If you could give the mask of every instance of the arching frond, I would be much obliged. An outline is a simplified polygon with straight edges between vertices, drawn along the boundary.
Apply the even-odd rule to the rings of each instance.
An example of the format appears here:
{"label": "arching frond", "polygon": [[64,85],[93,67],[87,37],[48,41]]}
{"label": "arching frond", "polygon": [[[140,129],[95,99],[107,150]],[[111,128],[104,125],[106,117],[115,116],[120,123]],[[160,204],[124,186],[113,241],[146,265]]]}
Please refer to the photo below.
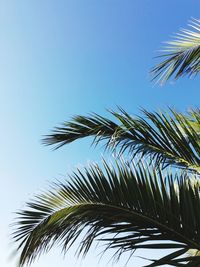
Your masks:
{"label": "arching frond", "polygon": [[164,60],[153,68],[151,72],[153,75],[153,79],[157,79],[161,84],[165,82],[172,77],[176,79],[186,74],[190,76],[198,74],[200,71],[200,20],[193,19],[189,25],[193,30],[182,29],[180,33],[178,33],[174,41],[167,42],[167,46],[160,52],[164,53],[159,57],[164,58]]}
{"label": "arching frond", "polygon": [[151,112],[143,111],[143,117],[132,117],[122,109],[120,112],[112,112],[112,114],[118,122],[106,118],[96,114],[92,114],[91,116],[75,116],[72,121],[64,123],[62,127],[57,128],[48,136],[44,139],[44,143],[48,145],[57,145],[57,148],[81,138],[92,136],[94,137],[94,143],[98,143],[105,140],[106,148],[113,150],[117,150],[121,153],[128,150],[133,155],[148,156],[151,160],[155,160],[157,164],[163,164],[164,168],[167,165],[171,164],[200,172],[200,139],[199,135],[200,131],[200,114],[199,110],[189,112],[185,115],[174,111],[168,113],[162,112]]}
{"label": "arching frond", "polygon": [[60,244],[64,252],[78,239],[82,238],[78,248],[79,253],[86,254],[94,240],[105,243],[105,251],[114,247],[117,251],[115,255],[119,256],[124,252],[132,252],[139,249],[175,249],[176,251],[160,259],[154,261],[148,266],[160,266],[167,264],[174,266],[182,266],[189,261],[194,267],[196,263],[200,264],[200,257],[184,254],[190,249],[200,250],[200,198],[198,181],[191,183],[186,174],[177,176],[170,174],[163,176],[161,170],[150,169],[141,163],[136,165],[123,163],[116,163],[115,167],[110,167],[104,161],[104,170],[95,165],[82,171],[79,170],[73,174],[68,182],[55,185],[49,192],[41,194],[27,204],[27,208],[18,213],[17,226],[13,238],[19,243],[20,259],[20,266],[30,263],[43,252],[47,252],[54,244]]}

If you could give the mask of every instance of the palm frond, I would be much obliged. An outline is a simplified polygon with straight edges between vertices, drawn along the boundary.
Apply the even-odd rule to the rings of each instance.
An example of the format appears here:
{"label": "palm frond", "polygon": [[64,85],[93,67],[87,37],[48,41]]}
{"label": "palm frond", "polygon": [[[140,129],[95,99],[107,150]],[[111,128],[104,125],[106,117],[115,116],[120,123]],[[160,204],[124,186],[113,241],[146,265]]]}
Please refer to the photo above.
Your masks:
{"label": "palm frond", "polygon": [[75,116],[72,121],[64,123],[62,127],[58,127],[49,135],[43,140],[44,144],[49,145],[56,145],[57,148],[81,138],[90,136],[94,137],[94,143],[97,144],[101,141],[104,141],[107,149],[116,150],[120,153],[127,151],[133,156],[138,155],[142,157],[146,156],[155,161],[157,165],[162,164],[164,167],[171,164],[182,168],[186,168],[200,172],[200,130],[200,110],[190,111],[186,114],[181,114],[172,110],[168,113],[164,112],[150,112],[143,110],[143,117],[132,117],[123,110],[119,112],[111,112],[117,122],[106,118],[96,114],[92,114],[91,116]]}
{"label": "palm frond", "polygon": [[104,162],[104,168],[100,169],[99,165],[93,165],[83,171],[79,170],[72,175],[68,182],[56,184],[48,193],[43,193],[27,204],[27,208],[19,212],[14,233],[14,239],[19,244],[18,249],[20,253],[20,266],[33,262],[36,257],[50,249],[54,244],[60,244],[64,252],[78,239],[82,238],[77,252],[85,255],[94,241],[104,242],[106,251],[111,248],[115,249],[117,257],[126,252],[133,252],[139,249],[176,249],[176,251],[160,259],[154,261],[148,266],[161,266],[165,264],[180,266],[188,262],[200,264],[200,257],[184,254],[190,249],[200,250],[200,204],[199,183],[191,183],[186,174],[178,175],[168,173],[164,176],[160,170],[151,169],[142,163],[130,165],[122,162],[115,164],[115,168]]}
{"label": "palm frond", "polygon": [[172,77],[176,79],[184,75],[194,76],[200,72],[200,20],[194,19],[189,25],[193,30],[182,29],[177,35],[173,41],[167,42],[167,46],[160,52],[164,53],[158,57],[164,58],[164,60],[153,68],[151,72],[153,75],[153,80],[156,79],[162,84]]}

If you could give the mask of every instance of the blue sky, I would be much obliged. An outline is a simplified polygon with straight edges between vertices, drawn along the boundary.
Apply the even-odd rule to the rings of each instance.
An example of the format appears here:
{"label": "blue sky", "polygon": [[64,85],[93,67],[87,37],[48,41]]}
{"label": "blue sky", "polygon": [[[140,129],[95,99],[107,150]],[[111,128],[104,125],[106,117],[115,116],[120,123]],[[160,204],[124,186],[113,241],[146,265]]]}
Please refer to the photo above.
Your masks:
{"label": "blue sky", "polygon": [[[198,76],[192,80],[185,78],[175,82],[169,82],[164,87],[154,86],[150,81],[149,70],[155,63],[156,50],[160,49],[162,42],[167,40],[182,27],[186,27],[187,21],[193,17],[199,19],[200,3],[195,0],[186,1],[176,0],[161,1],[139,0],[132,1],[104,0],[58,0],[41,0],[27,1],[1,0],[0,5],[0,119],[1,124],[0,139],[1,152],[0,157],[1,166],[0,171],[1,183],[0,194],[2,211],[0,225],[1,242],[0,247],[0,262],[3,267],[16,267],[16,260],[8,260],[12,247],[9,237],[10,231],[9,224],[13,223],[13,212],[23,207],[25,202],[31,198],[38,191],[47,187],[49,181],[61,178],[79,165],[84,165],[93,160],[99,161],[103,150],[91,148],[88,139],[75,143],[55,152],[41,145],[41,137],[49,132],[52,128],[75,114],[86,114],[92,111],[105,115],[108,108],[116,109],[117,104],[132,114],[138,114],[140,106],[149,109],[165,108],[171,106],[183,111],[190,107],[198,107],[200,95],[199,87],[200,81]],[[94,266],[104,267],[108,261],[109,256],[99,262],[97,255],[93,250],[84,261],[75,261],[73,248],[64,259],[59,253],[59,249],[55,249],[49,254],[41,257],[39,261],[31,266],[36,267],[71,266],[89,267]],[[138,267],[142,264],[141,260],[135,258],[134,265]],[[125,258],[117,266],[123,266]],[[132,266],[133,260],[127,266]]]}

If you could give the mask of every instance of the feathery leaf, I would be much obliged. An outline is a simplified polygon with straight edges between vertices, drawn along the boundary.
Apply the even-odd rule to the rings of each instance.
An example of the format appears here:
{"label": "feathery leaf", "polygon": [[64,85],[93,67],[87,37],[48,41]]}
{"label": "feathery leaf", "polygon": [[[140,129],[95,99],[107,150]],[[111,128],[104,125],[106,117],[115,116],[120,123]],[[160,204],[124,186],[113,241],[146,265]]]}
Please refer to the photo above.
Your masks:
{"label": "feathery leaf", "polygon": [[177,35],[173,41],[167,42],[167,46],[160,52],[164,53],[158,57],[164,58],[164,60],[153,68],[151,72],[153,75],[153,80],[158,79],[158,82],[162,84],[164,83],[172,77],[176,79],[182,76],[188,74],[186,75],[192,76],[197,75],[200,71],[200,20],[193,19],[189,25],[193,30],[182,29]]}
{"label": "feathery leaf", "polygon": [[143,110],[144,117],[133,117],[121,109],[120,112],[111,112],[114,118],[118,120],[118,123],[96,114],[92,114],[91,116],[75,116],[72,121],[64,123],[63,127],[58,127],[49,135],[43,140],[44,144],[49,145],[56,145],[57,148],[81,138],[84,138],[90,136],[94,137],[94,143],[97,144],[102,141],[104,141],[107,149],[118,150],[120,154],[127,150],[134,158],[135,155],[143,157],[147,157],[155,161],[157,165],[162,164],[164,168],[168,165],[175,165],[182,168],[187,168],[200,173],[200,130],[200,110],[190,111],[185,115],[172,110],[168,113],[164,112],[150,112]]}
{"label": "feathery leaf", "polygon": [[85,256],[94,240],[105,243],[105,251],[111,248],[116,249],[117,258],[124,252],[133,252],[138,249],[176,249],[177,253],[172,253],[165,257],[154,261],[150,266],[161,266],[165,264],[180,264],[190,262],[200,262],[199,258],[184,253],[190,249],[200,250],[200,218],[199,214],[200,198],[198,183],[191,185],[186,174],[179,175],[166,174],[165,178],[160,170],[156,170],[141,163],[128,165],[124,162],[116,163],[114,168],[103,162],[104,170],[97,165],[93,165],[83,171],[79,170],[73,174],[68,182],[55,185],[54,189],[40,195],[34,200],[27,204],[27,209],[18,212],[17,225],[13,238],[19,243],[18,249],[21,253],[20,266],[33,262],[36,257],[50,249],[55,244],[60,244],[64,252],[79,238],[83,238],[77,251]]}

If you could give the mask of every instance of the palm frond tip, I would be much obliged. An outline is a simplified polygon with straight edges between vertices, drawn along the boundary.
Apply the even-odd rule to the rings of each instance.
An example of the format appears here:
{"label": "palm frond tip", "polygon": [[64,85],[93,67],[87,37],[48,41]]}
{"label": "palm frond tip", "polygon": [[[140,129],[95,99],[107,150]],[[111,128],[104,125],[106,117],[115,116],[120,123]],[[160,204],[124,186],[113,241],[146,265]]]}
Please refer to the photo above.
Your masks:
{"label": "palm frond tip", "polygon": [[[169,174],[163,177],[161,170],[152,169],[142,164],[128,166],[124,163],[116,163],[115,169],[104,162],[104,170],[96,165],[74,173],[68,182],[57,184],[54,189],[47,193],[43,193],[33,201],[27,204],[27,209],[19,211],[14,238],[19,244],[18,250],[21,251],[20,266],[30,263],[40,254],[49,250],[54,243],[59,243],[65,252],[79,237],[83,239],[77,251],[85,256],[94,240],[104,241],[106,246],[105,251],[114,247],[117,251],[115,255],[119,256],[124,252],[132,252],[138,249],[164,249],[173,248],[178,251],[155,261],[149,266],[160,266],[166,264],[181,264],[188,261],[200,263],[199,257],[185,256],[185,252],[190,249],[200,250],[200,219],[199,214],[200,202],[199,187],[192,185],[185,175],[180,177]],[[175,185],[174,178],[177,181]]]}
{"label": "palm frond tip", "polygon": [[177,79],[181,76],[186,75],[192,76],[198,74],[200,71],[200,20],[193,19],[189,25],[193,30],[182,29],[180,33],[178,33],[173,41],[167,42],[167,46],[161,51],[163,53],[158,58],[165,58],[162,62],[157,65],[150,71],[153,76],[153,80],[157,79],[158,82],[162,84],[172,77]]}

